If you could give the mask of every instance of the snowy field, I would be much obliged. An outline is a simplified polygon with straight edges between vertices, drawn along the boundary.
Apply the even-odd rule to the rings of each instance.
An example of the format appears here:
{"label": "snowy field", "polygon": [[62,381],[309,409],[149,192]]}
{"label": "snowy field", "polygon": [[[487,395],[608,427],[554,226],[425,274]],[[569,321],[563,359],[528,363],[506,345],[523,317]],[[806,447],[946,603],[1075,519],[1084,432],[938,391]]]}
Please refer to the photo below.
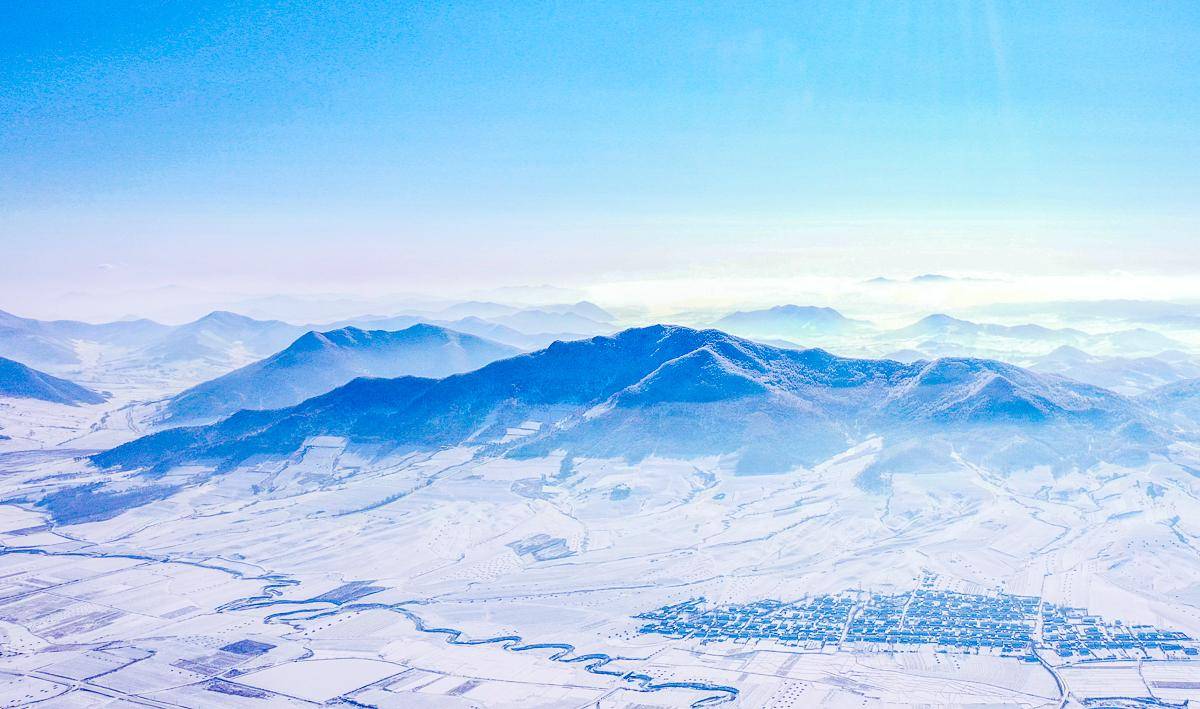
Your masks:
{"label": "snowy field", "polygon": [[[814,467],[770,476],[735,476],[732,461],[717,457],[688,460],[494,459],[467,447],[384,459],[346,448],[340,438],[316,438],[287,460],[267,460],[219,473],[196,465],[159,476],[150,500],[103,499],[112,509],[76,509],[52,493],[106,477],[81,461],[70,439],[44,435],[36,450],[3,453],[0,517],[0,692],[9,706],[48,700],[56,707],[128,702],[162,706],[300,706],[339,700],[374,706],[681,706],[730,702],[746,706],[1058,706],[1067,687],[1073,699],[1120,696],[1171,701],[1200,697],[1200,664],[1177,652],[1109,661],[1043,652],[1034,664],[986,650],[924,644],[902,647],[864,643],[790,644],[759,638],[711,641],[646,634],[635,615],[700,596],[722,605],[860,591],[906,593],[923,583],[954,594],[1023,594],[1111,618],[1200,637],[1200,581],[1194,572],[1200,500],[1196,451],[1179,446],[1172,457],[1134,468],[1107,466],[1083,474],[1002,476],[972,465],[928,474],[893,474],[884,489],[863,485],[860,476],[885,446],[872,438]],[[95,411],[46,412],[33,407],[23,414],[47,431],[105,418]],[[30,504],[49,495],[62,509]]]}

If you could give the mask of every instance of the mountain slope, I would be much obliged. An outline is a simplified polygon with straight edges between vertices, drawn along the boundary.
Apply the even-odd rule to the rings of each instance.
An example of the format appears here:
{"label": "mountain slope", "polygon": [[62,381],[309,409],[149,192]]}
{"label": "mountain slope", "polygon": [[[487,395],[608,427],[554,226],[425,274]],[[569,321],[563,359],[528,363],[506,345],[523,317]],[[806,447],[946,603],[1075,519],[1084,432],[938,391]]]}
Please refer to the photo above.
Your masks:
{"label": "mountain slope", "polygon": [[1139,397],[1139,401],[1156,411],[1192,426],[1200,426],[1200,377],[1181,381],[1159,387]]}
{"label": "mountain slope", "polygon": [[106,396],[66,380],[52,376],[5,358],[0,358],[0,396],[19,398],[27,398],[70,405],[104,403]]}
{"label": "mountain slope", "polygon": [[[344,435],[353,443],[405,449],[475,444],[513,455],[531,455],[556,450],[627,456],[733,453],[783,466],[811,461],[843,448],[849,440],[878,432],[898,436],[921,436],[996,427],[1051,441],[1072,440],[1072,449],[1094,455],[1130,443],[1110,430],[1131,425],[1152,430],[1146,412],[1133,402],[1105,390],[987,360],[960,359],[913,363],[839,358],[821,350],[787,350],[765,346],[716,331],[657,325],[575,342],[557,342],[541,351],[496,362],[474,371],[437,380],[360,380],[292,408],[232,417],[228,422],[166,437],[149,436],[95,457],[100,465],[165,465],[188,460],[239,460],[258,453],[285,454],[297,449],[309,435]],[[507,430],[529,420],[544,424],[537,434],[500,444]],[[1093,444],[1078,446],[1080,437],[1097,438]],[[1137,445],[1156,440],[1148,434]],[[181,435],[194,441],[181,446]]]}
{"label": "mountain slope", "polygon": [[419,324],[400,331],[365,330],[349,327],[322,333],[308,332],[279,353],[218,378],[188,389],[170,400],[164,412],[164,420],[174,424],[193,421],[211,421],[244,409],[270,409],[290,406],[343,385],[358,377],[395,377],[403,375],[441,377],[478,368],[490,362],[517,354],[517,349],[476,337],[429,325]]}

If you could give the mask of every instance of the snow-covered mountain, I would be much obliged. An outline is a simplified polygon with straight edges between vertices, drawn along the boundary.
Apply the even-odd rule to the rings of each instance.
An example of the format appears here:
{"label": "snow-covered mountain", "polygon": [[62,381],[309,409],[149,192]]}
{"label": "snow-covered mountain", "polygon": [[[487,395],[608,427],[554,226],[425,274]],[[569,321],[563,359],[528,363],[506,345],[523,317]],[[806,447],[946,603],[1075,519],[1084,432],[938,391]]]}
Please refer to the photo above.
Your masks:
{"label": "snow-covered mountain", "polygon": [[477,337],[430,325],[418,324],[401,331],[365,330],[349,327],[322,333],[311,331],[302,336],[281,352],[220,377],[193,387],[172,398],[164,409],[164,421],[172,424],[217,420],[242,409],[269,409],[290,406],[343,385],[357,377],[394,377],[405,375],[440,377],[471,370],[493,361],[520,353],[518,349]]}
{"label": "snow-covered mountain", "polygon": [[9,359],[0,358],[0,397],[25,398],[69,405],[102,403],[108,398],[104,395],[66,380],[50,375]]}
{"label": "snow-covered mountain", "polygon": [[[887,360],[846,359],[818,350],[788,350],[766,346],[717,331],[658,325],[580,341],[555,343],[541,351],[495,362],[475,371],[443,378],[361,379],[285,410],[240,413],[212,426],[177,429],[146,437],[95,457],[104,466],[158,466],[197,460],[237,461],[256,454],[287,454],[315,435],[343,436],[353,443],[403,449],[426,449],[466,443],[481,445],[509,455],[535,455],[558,450],[635,459],[649,455],[737,454],[749,468],[778,469],[826,457],[865,435],[882,432],[899,438],[953,435],[969,440],[979,455],[996,455],[999,447],[1018,464],[1057,463],[1072,457],[1116,455],[1158,444],[1150,416],[1137,404],[1107,390],[993,361],[970,359],[948,359],[908,364]],[[1005,436],[976,437],[975,430],[1004,428]],[[527,432],[514,439],[513,428]]]}

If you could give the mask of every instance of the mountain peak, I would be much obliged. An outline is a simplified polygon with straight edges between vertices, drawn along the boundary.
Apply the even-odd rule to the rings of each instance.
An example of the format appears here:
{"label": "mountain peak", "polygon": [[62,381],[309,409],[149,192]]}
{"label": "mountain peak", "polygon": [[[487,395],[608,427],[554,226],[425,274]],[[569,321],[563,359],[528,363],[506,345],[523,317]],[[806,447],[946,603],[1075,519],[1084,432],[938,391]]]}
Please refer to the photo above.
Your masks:
{"label": "mountain peak", "polygon": [[321,332],[310,330],[298,338],[281,353],[290,351],[295,352],[312,352],[336,346],[331,335],[338,333],[348,334],[359,329],[352,327],[347,327],[336,330]]}
{"label": "mountain peak", "polygon": [[919,320],[916,324],[921,325],[934,327],[957,326],[971,326],[975,324],[969,321],[953,317],[943,313],[935,313],[927,316]]}
{"label": "mountain peak", "polygon": [[765,392],[768,388],[711,344],[705,344],[697,349],[664,363],[640,381],[617,394],[618,405],[641,405],[666,402],[707,402],[751,396]]}
{"label": "mountain peak", "polygon": [[577,314],[602,323],[607,323],[615,320],[614,316],[606,310],[594,303],[586,300],[582,300],[575,303],[571,306],[571,311]]}
{"label": "mountain peak", "polygon": [[1039,359],[1043,361],[1070,362],[1085,362],[1092,359],[1092,355],[1085,351],[1076,347],[1069,345],[1061,345]]}
{"label": "mountain peak", "polygon": [[218,323],[222,324],[258,322],[250,317],[229,311],[217,310],[209,313],[194,321],[195,324],[206,323]]}

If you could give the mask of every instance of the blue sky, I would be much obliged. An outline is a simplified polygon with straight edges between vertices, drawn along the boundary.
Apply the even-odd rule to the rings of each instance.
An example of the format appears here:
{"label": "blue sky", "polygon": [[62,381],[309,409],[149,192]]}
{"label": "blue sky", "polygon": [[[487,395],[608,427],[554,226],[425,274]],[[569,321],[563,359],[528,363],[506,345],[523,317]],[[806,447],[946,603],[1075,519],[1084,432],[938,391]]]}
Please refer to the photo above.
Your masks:
{"label": "blue sky", "polygon": [[0,262],[0,297],[76,288],[172,283],[225,287],[437,289],[453,284],[582,283],[654,278],[992,271],[1045,274],[1113,271],[1190,273],[1200,268],[1200,6],[1194,3],[833,2],[829,3],[338,3],[128,3],[3,3],[0,12],[0,233],[9,257]]}

